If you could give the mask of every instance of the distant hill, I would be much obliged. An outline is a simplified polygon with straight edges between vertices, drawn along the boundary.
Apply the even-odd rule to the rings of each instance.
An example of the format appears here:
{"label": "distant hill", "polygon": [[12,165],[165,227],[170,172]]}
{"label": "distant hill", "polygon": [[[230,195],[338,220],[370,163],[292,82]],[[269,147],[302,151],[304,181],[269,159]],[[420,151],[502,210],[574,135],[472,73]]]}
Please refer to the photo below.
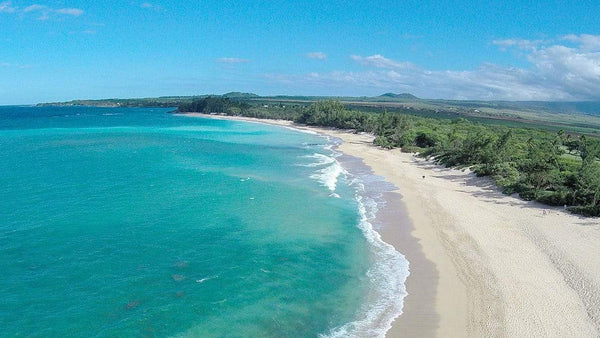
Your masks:
{"label": "distant hill", "polygon": [[223,94],[222,97],[227,98],[255,98],[259,97],[259,95],[252,93],[234,92],[228,92],[230,93]]}
{"label": "distant hill", "polygon": [[391,93],[386,93],[379,96],[380,97],[390,98],[403,99],[419,99],[419,98],[409,93],[403,93],[399,94]]}

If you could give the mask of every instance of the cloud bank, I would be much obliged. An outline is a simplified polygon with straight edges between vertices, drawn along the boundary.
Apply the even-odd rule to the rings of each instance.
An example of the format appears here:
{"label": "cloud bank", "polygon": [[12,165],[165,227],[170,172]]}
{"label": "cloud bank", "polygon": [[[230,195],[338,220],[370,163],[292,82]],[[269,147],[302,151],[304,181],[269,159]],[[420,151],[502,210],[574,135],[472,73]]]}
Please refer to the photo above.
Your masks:
{"label": "cloud bank", "polygon": [[40,20],[45,20],[50,19],[52,15],[58,15],[78,17],[84,14],[84,10],[77,8],[52,8],[48,6],[44,5],[37,4],[33,4],[21,9],[17,7],[13,6],[11,1],[0,2],[0,13],[13,13],[21,15],[30,15],[36,13],[41,15],[37,18]]}
{"label": "cloud bank", "polygon": [[411,62],[394,60],[378,54],[369,56],[351,55],[351,59],[363,67],[363,71],[338,71],[326,73],[312,73],[301,75],[271,74],[266,77],[272,81],[294,84],[302,83],[308,86],[327,88],[356,88],[372,92],[377,91],[410,92],[422,97],[456,99],[505,100],[600,100],[600,36],[586,34],[576,35],[570,34],[551,40],[534,40],[516,39],[496,40],[491,43],[505,51],[513,49],[522,52],[529,64],[528,68],[509,67],[486,63],[473,70],[427,70]]}

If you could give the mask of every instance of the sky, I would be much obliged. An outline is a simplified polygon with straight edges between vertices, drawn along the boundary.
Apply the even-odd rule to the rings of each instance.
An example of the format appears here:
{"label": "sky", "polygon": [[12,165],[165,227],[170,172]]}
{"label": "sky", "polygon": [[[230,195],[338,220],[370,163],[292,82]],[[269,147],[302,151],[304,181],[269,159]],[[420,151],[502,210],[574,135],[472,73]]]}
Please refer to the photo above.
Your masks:
{"label": "sky", "polygon": [[21,104],[79,99],[152,97],[178,95],[220,94],[232,91],[250,92],[262,95],[374,96],[389,92],[410,93],[423,98],[498,100],[600,100],[600,1],[536,1],[530,0],[490,1],[401,1],[311,1],[209,1],[174,0],[168,1],[0,0],[0,105]]}

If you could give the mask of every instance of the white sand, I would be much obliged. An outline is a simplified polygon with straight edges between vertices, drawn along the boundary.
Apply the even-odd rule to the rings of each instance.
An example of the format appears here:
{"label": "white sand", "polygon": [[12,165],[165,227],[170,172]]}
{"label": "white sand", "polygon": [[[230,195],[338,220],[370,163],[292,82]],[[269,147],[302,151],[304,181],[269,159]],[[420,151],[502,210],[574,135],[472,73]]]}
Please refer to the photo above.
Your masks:
{"label": "white sand", "polygon": [[[398,318],[387,336],[421,336],[419,328],[435,325],[436,335],[442,337],[478,336],[541,337],[600,337],[600,220],[572,215],[557,208],[551,208],[502,194],[485,178],[477,178],[470,172],[444,168],[398,150],[383,150],[371,145],[372,136],[354,134],[342,131],[310,127],[309,129],[341,138],[344,142],[338,149],[349,155],[359,157],[377,173],[397,186],[414,227],[412,234],[418,241],[425,257],[435,265],[438,274],[413,282],[409,276],[409,294],[405,300],[405,314]],[[431,302],[431,298],[411,299],[411,287],[418,288],[431,284],[435,286],[433,313],[409,313],[421,302]],[[396,232],[383,229],[382,234],[384,240],[394,245],[402,252]],[[290,125],[288,121],[259,120],[266,123]],[[440,322],[427,324],[435,314]],[[238,118],[244,120],[257,121],[253,119]],[[410,323],[402,318],[411,318]]]}

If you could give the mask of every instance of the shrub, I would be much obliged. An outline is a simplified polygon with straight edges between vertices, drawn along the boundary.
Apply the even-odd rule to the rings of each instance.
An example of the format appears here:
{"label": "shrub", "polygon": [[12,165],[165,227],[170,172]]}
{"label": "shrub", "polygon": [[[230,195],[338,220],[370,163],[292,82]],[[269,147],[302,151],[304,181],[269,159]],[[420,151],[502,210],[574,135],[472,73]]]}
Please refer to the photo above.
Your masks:
{"label": "shrub", "polygon": [[581,214],[581,215],[590,217],[591,216],[596,217],[600,216],[600,208],[599,204],[594,206],[576,206],[569,208],[570,211],[577,214]]}
{"label": "shrub", "polygon": [[406,153],[419,153],[423,151],[423,148],[418,147],[416,146],[408,145],[401,148],[401,152]]}
{"label": "shrub", "polygon": [[374,144],[378,146],[380,146],[387,149],[391,149],[394,147],[392,143],[389,141],[387,137],[383,136],[377,136],[374,141]]}
{"label": "shrub", "polygon": [[537,197],[537,201],[548,205],[559,206],[567,205],[571,199],[572,195],[569,191],[565,190],[560,190],[558,191],[541,191]]}

